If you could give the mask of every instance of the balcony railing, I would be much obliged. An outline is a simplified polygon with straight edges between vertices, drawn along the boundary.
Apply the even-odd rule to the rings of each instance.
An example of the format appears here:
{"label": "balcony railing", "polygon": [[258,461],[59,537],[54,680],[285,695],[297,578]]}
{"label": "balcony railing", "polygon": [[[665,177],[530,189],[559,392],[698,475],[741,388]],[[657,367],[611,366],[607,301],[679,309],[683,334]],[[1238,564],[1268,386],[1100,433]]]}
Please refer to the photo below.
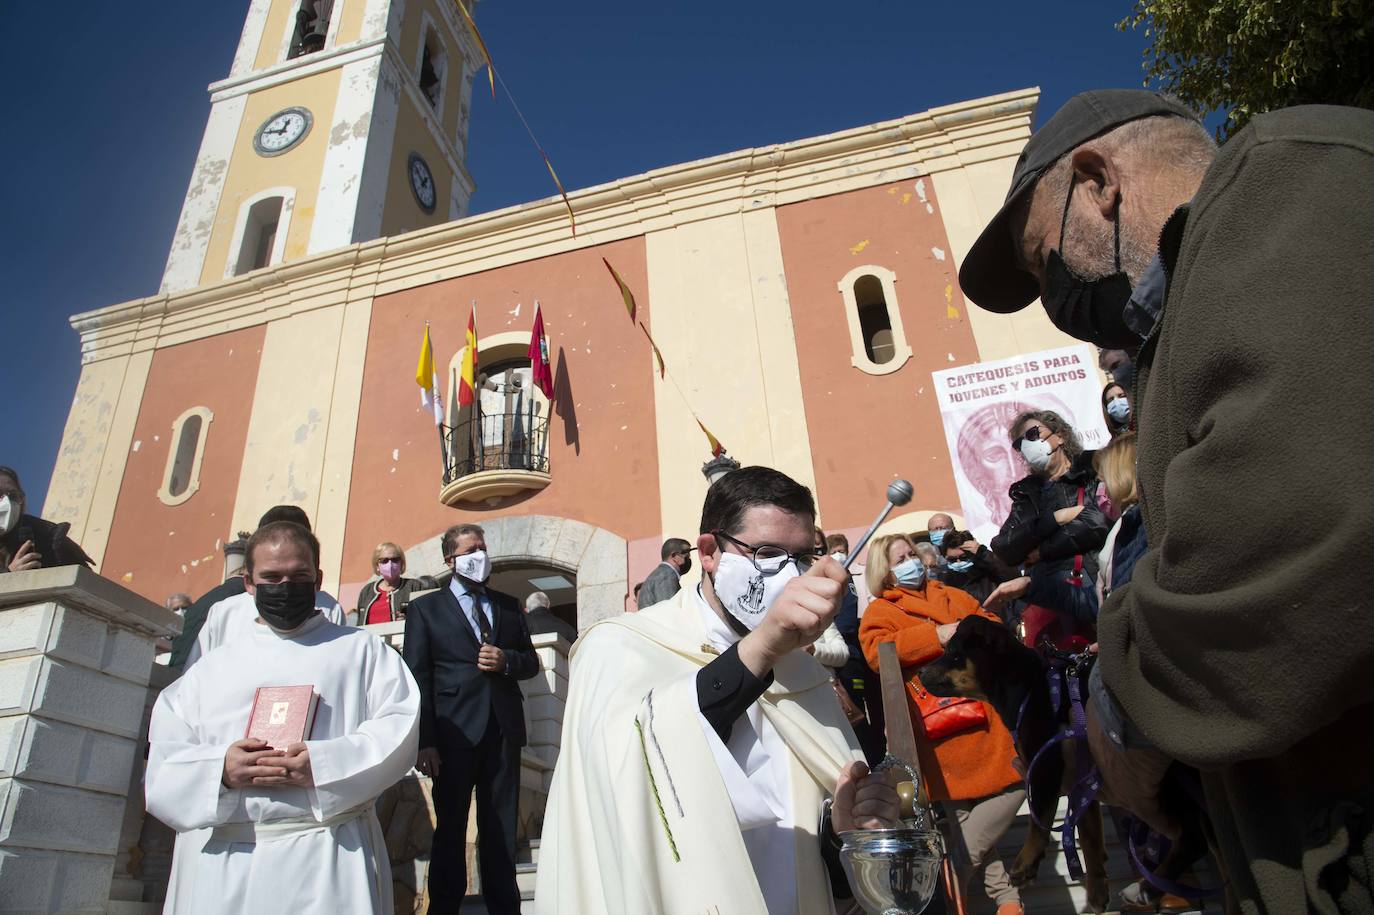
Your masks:
{"label": "balcony railing", "polygon": [[533,409],[518,412],[483,414],[461,421],[454,427],[443,426],[445,462],[441,500],[450,505],[460,501],[470,501],[511,494],[520,490],[541,488],[549,483],[548,420]]}

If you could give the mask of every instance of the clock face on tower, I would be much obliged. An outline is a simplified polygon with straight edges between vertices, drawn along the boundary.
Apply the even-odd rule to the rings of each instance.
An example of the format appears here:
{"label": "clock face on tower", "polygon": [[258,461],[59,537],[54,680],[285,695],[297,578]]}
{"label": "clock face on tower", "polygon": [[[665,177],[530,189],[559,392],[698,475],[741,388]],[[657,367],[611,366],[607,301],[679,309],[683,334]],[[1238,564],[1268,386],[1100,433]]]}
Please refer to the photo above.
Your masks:
{"label": "clock face on tower", "polygon": [[291,107],[278,112],[265,121],[255,134],[253,143],[255,151],[261,156],[273,156],[285,153],[298,144],[309,132],[313,123],[313,116],[309,110],[302,107]]}
{"label": "clock face on tower", "polygon": [[408,166],[409,182],[417,202],[426,213],[434,213],[436,201],[436,190],[431,170],[423,158],[417,153],[411,152],[408,159]]}

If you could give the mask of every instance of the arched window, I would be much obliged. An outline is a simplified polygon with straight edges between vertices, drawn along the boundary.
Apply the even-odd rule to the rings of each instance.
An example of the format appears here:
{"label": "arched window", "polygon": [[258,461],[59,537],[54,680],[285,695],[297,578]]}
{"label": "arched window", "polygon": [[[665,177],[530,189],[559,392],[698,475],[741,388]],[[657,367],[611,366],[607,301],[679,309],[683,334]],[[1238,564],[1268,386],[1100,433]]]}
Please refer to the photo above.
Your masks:
{"label": "arched window", "polygon": [[287,57],[291,59],[323,50],[329,36],[334,0],[302,0],[296,13]]}
{"label": "arched window", "polygon": [[271,188],[249,198],[241,204],[225,273],[225,277],[236,276],[279,263],[283,258],[294,200],[294,188]]}
{"label": "arched window", "polygon": [[214,416],[207,407],[197,406],[187,410],[174,421],[168,443],[168,455],[162,484],[157,497],[165,504],[172,506],[178,505],[189,499],[199,488],[201,466],[210,423]]}
{"label": "arched window", "polygon": [[416,76],[422,94],[436,114],[442,118],[448,65],[448,55],[446,46],[433,22],[426,13],[424,17]]}
{"label": "arched window", "polygon": [[873,265],[866,265],[852,269],[838,284],[850,331],[852,355],[851,364],[868,374],[881,375],[897,371],[913,354],[906,342],[896,296],[895,274],[885,268]]}
{"label": "arched window", "polygon": [[472,406],[458,406],[457,379],[463,362],[464,350],[459,349],[450,365],[448,406],[450,479],[481,471],[494,469],[547,470],[547,437],[550,403],[535,385],[528,355],[530,333],[517,331],[497,334],[479,339],[478,390],[479,415],[475,418]]}

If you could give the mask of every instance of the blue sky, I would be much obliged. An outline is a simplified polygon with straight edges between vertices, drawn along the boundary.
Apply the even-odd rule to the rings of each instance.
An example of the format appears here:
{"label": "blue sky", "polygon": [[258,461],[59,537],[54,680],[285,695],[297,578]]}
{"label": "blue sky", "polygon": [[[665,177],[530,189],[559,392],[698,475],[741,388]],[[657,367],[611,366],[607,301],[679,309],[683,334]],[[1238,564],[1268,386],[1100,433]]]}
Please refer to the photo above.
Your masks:
{"label": "blue sky", "polygon": [[[498,66],[569,190],[741,148],[794,140],[913,113],[930,107],[1029,86],[1041,86],[1040,122],[1076,91],[1109,86],[1140,86],[1144,37],[1114,30],[1131,3],[1078,0],[1036,4],[1001,2],[923,3],[876,0],[716,3],[520,0],[481,0],[476,17]],[[231,0],[185,5],[136,1],[82,4],[79,16],[57,17],[51,4],[6,4],[0,15],[6,139],[0,146],[0,170],[6,177],[0,220],[0,314],[6,327],[0,357],[0,462],[19,469],[33,510],[42,505],[80,369],[78,338],[66,320],[73,314],[155,293],[210,106],[205,86],[227,74],[249,2]],[[479,212],[547,196],[554,191],[541,162],[507,103],[475,91],[468,166],[478,185],[472,209]]]}

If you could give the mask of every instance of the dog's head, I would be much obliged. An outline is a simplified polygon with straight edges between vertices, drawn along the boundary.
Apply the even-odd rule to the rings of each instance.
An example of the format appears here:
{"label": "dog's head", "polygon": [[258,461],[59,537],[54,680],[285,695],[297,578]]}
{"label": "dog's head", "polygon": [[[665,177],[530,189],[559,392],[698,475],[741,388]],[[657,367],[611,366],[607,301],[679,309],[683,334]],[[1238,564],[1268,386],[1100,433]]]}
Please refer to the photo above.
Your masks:
{"label": "dog's head", "polygon": [[942,697],[954,696],[993,701],[993,692],[1028,674],[1037,676],[1041,669],[1041,661],[1036,653],[1019,642],[1013,633],[1003,625],[978,615],[970,615],[962,620],[946,645],[942,657],[918,670],[921,683],[930,694]]}

